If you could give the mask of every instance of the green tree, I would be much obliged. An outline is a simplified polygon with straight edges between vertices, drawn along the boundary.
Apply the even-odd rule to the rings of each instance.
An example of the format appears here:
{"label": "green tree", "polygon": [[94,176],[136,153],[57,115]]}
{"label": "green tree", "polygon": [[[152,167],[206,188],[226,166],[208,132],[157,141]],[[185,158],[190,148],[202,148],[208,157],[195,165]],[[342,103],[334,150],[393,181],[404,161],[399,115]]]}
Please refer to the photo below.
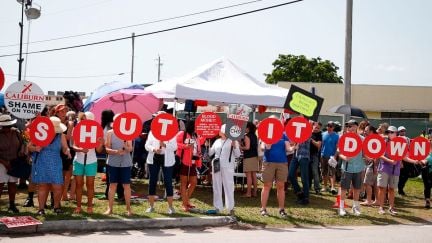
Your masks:
{"label": "green tree", "polygon": [[291,54],[287,55],[280,54],[278,58],[272,64],[274,68],[271,74],[264,74],[266,77],[266,82],[273,84],[279,81],[300,82],[329,83],[342,83],[342,77],[337,74],[338,67],[332,62],[328,60],[322,60],[320,57],[316,58],[309,59],[303,55],[296,56]]}

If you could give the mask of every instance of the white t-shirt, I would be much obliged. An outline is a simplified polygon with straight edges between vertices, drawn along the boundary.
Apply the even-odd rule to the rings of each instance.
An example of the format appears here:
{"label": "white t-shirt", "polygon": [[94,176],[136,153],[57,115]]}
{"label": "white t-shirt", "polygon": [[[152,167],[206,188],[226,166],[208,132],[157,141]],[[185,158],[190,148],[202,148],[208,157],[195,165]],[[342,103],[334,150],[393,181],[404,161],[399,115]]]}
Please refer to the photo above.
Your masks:
{"label": "white t-shirt", "polygon": [[[90,164],[98,162],[97,161],[97,159],[95,149],[90,149],[87,154],[87,159],[86,164]],[[84,164],[84,161],[85,153],[81,152],[77,152],[75,156],[74,161],[76,161],[81,164]]]}

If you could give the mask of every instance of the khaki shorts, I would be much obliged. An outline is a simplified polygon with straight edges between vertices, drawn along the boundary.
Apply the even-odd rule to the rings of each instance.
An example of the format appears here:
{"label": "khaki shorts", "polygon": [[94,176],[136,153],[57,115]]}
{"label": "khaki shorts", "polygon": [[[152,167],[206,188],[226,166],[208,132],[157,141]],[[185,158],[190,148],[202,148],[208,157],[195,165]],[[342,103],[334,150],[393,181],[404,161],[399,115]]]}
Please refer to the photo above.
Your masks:
{"label": "khaki shorts", "polygon": [[263,163],[263,173],[262,175],[264,183],[272,183],[275,179],[276,181],[277,182],[285,182],[287,181],[288,173],[288,165],[289,164],[285,163],[264,162]]}
{"label": "khaki shorts", "polygon": [[398,187],[399,176],[391,175],[388,174],[383,172],[379,172],[377,178],[377,186],[380,187],[386,188],[388,186],[389,188],[393,188],[393,189]]}
{"label": "khaki shorts", "polygon": [[336,168],[333,167],[329,165],[328,160],[329,162],[329,157],[321,157],[321,171],[322,177],[328,176],[331,177],[336,175]]}
{"label": "khaki shorts", "polygon": [[[14,183],[18,182],[18,178],[16,177],[11,176],[7,174],[7,171],[3,164],[0,164],[0,183]],[[4,188],[0,188],[1,191]]]}
{"label": "khaki shorts", "polygon": [[374,174],[374,169],[372,168],[367,168],[366,171],[364,179],[364,184],[366,184],[372,186],[376,185],[377,181],[377,174]]}
{"label": "khaki shorts", "polygon": [[259,161],[258,157],[254,157],[250,158],[244,159],[243,164],[243,172],[258,172],[259,170]]}

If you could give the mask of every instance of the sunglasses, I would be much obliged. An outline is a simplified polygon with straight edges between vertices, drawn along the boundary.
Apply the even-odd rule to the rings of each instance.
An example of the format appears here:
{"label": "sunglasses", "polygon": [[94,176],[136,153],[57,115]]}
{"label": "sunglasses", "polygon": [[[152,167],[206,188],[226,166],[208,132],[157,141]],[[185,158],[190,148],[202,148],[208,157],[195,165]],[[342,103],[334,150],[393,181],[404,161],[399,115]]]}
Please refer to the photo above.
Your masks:
{"label": "sunglasses", "polygon": [[335,126],[331,125],[327,125],[328,128],[333,128]]}
{"label": "sunglasses", "polygon": [[387,133],[392,134],[396,133],[393,131],[387,131]]}
{"label": "sunglasses", "polygon": [[404,130],[400,130],[402,131],[398,131],[401,132],[407,132]]}

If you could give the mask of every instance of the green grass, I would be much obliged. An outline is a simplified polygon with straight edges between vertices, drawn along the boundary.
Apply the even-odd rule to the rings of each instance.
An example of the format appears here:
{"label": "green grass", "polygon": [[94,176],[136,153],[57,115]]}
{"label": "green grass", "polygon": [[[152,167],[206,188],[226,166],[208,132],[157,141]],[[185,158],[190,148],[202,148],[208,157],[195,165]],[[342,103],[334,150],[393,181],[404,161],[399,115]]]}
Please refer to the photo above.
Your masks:
{"label": "green grass", "polygon": [[[331,208],[334,202],[334,196],[327,194],[318,196],[311,193],[309,206],[303,206],[296,204],[292,189],[286,193],[286,210],[289,218],[283,219],[278,217],[276,195],[275,188],[271,192],[268,205],[269,217],[262,217],[259,212],[260,198],[241,198],[242,191],[237,187],[235,194],[236,205],[235,210],[238,221],[255,226],[272,226],[281,227],[302,226],[365,225],[403,224],[418,223],[430,223],[432,218],[432,210],[424,210],[423,187],[421,179],[409,179],[405,190],[408,196],[402,197],[396,196],[396,206],[399,216],[378,215],[378,208],[362,207],[362,216],[356,217],[349,214],[345,217],[337,217],[336,210]],[[20,210],[20,215],[31,215],[43,221],[48,220],[97,219],[120,218],[147,218],[170,217],[193,217],[201,215],[181,211],[181,201],[175,200],[176,215],[167,215],[167,203],[162,201],[156,202],[155,213],[147,214],[143,212],[148,206],[148,202],[132,203],[132,209],[135,215],[127,217],[124,203],[115,201],[114,214],[110,216],[103,215],[108,203],[106,200],[95,199],[94,212],[91,216],[86,213],[86,196],[83,197],[82,214],[72,214],[76,205],[75,201],[61,202],[66,214],[56,215],[50,210],[46,210],[46,215],[42,217],[36,215],[36,208],[27,208],[21,207],[26,197],[26,191],[20,191],[17,197],[17,203]],[[212,209],[212,187],[198,187],[193,196],[192,203],[202,209]],[[138,195],[147,194],[148,181],[140,180],[134,180],[132,188]],[[3,193],[0,203],[0,215],[13,216],[6,212],[8,197]],[[104,193],[105,187],[98,174],[96,189],[96,193]],[[163,195],[163,188],[158,185],[158,195]],[[347,200],[350,208],[352,201]],[[35,204],[37,204],[37,199],[35,195]]]}

